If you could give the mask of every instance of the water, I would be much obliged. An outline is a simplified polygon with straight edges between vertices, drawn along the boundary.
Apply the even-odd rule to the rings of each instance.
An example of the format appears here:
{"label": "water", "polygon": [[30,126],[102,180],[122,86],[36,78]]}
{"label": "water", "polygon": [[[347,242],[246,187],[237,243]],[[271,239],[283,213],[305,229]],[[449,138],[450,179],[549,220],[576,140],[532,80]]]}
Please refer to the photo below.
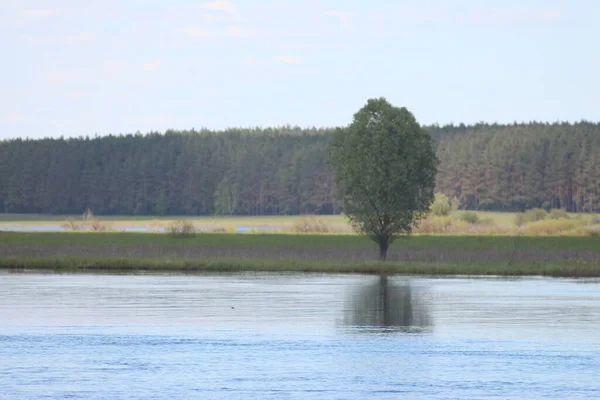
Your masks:
{"label": "water", "polygon": [[[40,225],[28,224],[26,225],[0,225],[0,231],[19,232],[62,232],[66,230],[65,226],[48,224]],[[167,229],[163,227],[135,226],[133,227],[124,227],[114,228],[115,231],[144,233],[147,232],[166,232]],[[237,233],[249,233],[253,232],[268,233],[273,233],[281,231],[281,228],[268,226],[254,226],[252,227],[239,227],[235,228]],[[210,232],[215,228],[203,227],[196,227],[197,231]]]}
{"label": "water", "polygon": [[339,275],[267,274],[220,275],[92,275],[18,274],[0,272],[0,399],[291,399],[520,398],[600,398],[600,283],[591,281],[536,279],[510,280],[478,279],[436,279]]}

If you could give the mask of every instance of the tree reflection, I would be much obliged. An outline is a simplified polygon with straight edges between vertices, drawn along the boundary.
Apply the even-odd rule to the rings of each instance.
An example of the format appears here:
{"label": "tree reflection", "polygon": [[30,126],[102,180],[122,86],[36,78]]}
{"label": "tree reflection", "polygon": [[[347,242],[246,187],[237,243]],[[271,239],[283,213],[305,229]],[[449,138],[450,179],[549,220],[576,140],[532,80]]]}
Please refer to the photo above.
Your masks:
{"label": "tree reflection", "polygon": [[361,327],[360,332],[373,331],[377,332],[390,331],[413,333],[423,333],[431,331],[433,324],[427,305],[423,298],[423,291],[413,289],[409,280],[394,281],[385,276],[381,276],[368,285],[358,286],[350,293],[344,319],[344,325],[354,327]]}

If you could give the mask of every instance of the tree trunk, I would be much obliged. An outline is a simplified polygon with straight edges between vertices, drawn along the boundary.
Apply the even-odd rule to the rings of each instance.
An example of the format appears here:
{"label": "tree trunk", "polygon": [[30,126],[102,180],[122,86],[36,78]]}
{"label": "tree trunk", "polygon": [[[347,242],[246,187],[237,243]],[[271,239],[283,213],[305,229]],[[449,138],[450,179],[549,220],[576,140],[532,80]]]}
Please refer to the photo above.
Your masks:
{"label": "tree trunk", "polygon": [[389,246],[389,239],[385,238],[380,238],[378,242],[379,248],[379,260],[382,262],[386,261],[387,257],[387,253]]}

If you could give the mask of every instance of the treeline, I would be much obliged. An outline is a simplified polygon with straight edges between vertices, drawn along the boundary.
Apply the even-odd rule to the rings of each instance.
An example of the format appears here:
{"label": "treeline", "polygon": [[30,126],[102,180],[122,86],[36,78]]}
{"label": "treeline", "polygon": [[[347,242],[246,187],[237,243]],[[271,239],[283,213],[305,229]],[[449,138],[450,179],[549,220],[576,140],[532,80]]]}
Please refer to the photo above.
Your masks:
{"label": "treeline", "polygon": [[535,123],[524,125],[480,125],[466,129],[462,134],[446,135],[442,132],[439,138],[437,154],[440,162],[437,178],[437,190],[447,195],[459,198],[464,209],[521,211],[532,208],[559,208],[574,212],[588,212],[600,210],[600,124],[582,122],[575,124],[547,124]]}
{"label": "treeline", "polygon": [[[326,162],[327,145],[332,130],[282,127],[270,129],[234,129],[222,132],[200,131],[185,131],[88,138],[25,140],[20,139],[0,141],[0,212],[78,214],[89,208],[96,214],[173,215],[243,214],[248,215],[317,213],[325,214],[341,212],[340,203],[335,194],[332,173]],[[521,210],[534,207],[561,208],[576,212],[600,210],[600,125],[583,122],[575,124],[540,124],[490,125],[429,127],[431,134],[436,138],[440,163],[436,189],[460,200],[464,209]]]}

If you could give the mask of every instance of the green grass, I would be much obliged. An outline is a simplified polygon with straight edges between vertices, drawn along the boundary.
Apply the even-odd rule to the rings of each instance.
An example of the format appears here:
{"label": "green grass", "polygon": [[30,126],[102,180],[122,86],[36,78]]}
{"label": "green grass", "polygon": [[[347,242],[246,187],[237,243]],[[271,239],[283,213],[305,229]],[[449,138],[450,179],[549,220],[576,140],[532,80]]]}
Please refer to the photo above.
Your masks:
{"label": "green grass", "polygon": [[48,232],[44,233],[0,232],[0,268],[70,270],[107,270],[206,271],[295,271],[337,273],[375,273],[441,275],[502,275],[507,276],[530,275],[589,277],[600,277],[600,237],[466,236],[417,236],[396,241],[390,249],[398,261],[383,263],[374,261],[377,255],[376,245],[366,238],[354,235],[306,234],[199,234],[192,238],[173,238],[166,234],[148,233],[96,232]]}
{"label": "green grass", "polygon": [[[34,244],[53,245],[65,244],[78,245],[110,245],[145,246],[195,246],[218,247],[280,247],[315,248],[375,248],[375,244],[367,238],[355,235],[311,234],[248,234],[202,233],[192,238],[174,238],[162,233],[102,232],[0,232],[0,245]],[[393,243],[392,248],[469,249],[510,249],[514,247],[533,249],[579,249],[600,250],[600,240],[595,237],[557,236],[542,237],[532,236],[428,235],[416,235],[406,239],[398,239]]]}
{"label": "green grass", "polygon": [[382,263],[378,262],[364,263],[303,262],[291,261],[284,262],[269,260],[201,260],[197,261],[183,260],[129,259],[118,258],[98,259],[88,259],[80,257],[55,257],[47,258],[25,257],[12,257],[10,258],[0,258],[0,268],[27,270],[49,269],[57,271],[158,271],[189,272],[241,272],[239,271],[347,273],[382,274],[439,275],[477,275],[500,276],[540,276],[563,277],[600,277],[600,269],[597,263],[590,262],[509,264],[503,263],[475,264],[437,263]]}

